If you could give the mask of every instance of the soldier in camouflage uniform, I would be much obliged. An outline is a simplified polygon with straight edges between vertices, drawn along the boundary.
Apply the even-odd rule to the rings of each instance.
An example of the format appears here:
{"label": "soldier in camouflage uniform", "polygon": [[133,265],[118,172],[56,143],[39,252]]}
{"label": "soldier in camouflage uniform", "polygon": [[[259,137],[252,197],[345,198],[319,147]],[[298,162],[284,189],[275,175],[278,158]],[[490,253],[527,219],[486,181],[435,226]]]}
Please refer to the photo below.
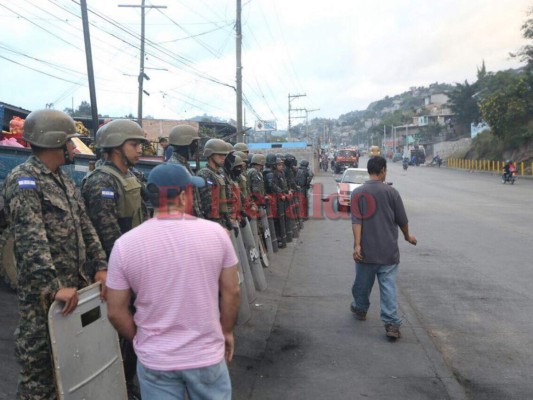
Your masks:
{"label": "soldier in camouflage uniform", "polygon": [[313,173],[309,170],[309,161],[305,160],[301,160],[296,176],[296,182],[299,188],[299,192],[300,196],[302,216],[304,220],[308,220],[308,192],[311,186],[311,182],[313,177]]}
{"label": "soldier in camouflage uniform", "polygon": [[225,228],[229,230],[235,229],[229,216],[228,201],[227,182],[222,169],[226,156],[229,152],[225,142],[220,139],[213,138],[207,141],[204,147],[203,155],[207,158],[207,166],[199,170],[197,175],[206,179],[206,186],[199,188],[200,198],[200,207],[203,218],[214,221],[220,224]]}
{"label": "soldier in camouflage uniform", "polygon": [[242,167],[244,163],[241,158],[237,156],[231,144],[226,142],[228,153],[224,161],[223,168],[223,172],[226,182],[226,193],[227,198],[228,214],[231,223],[234,227],[241,223],[245,224],[245,219],[243,219],[244,214],[243,209],[243,201],[244,201],[238,181],[237,182],[238,176],[234,175],[233,168],[236,166]]}
{"label": "soldier in camouflage uniform", "polygon": [[102,126],[98,131],[96,137],[96,147],[104,153],[103,161],[88,175],[82,186],[82,193],[91,219],[99,236],[108,258],[114,243],[122,234],[141,224],[148,217],[144,210],[142,196],[142,186],[136,175],[130,170],[138,161],[141,154],[141,146],[145,139],[142,129],[137,123],[130,120],[116,119]]}
{"label": "soldier in camouflage uniform", "polygon": [[282,175],[283,161],[274,154],[268,154],[266,157],[266,167],[263,172],[266,192],[271,200],[271,214],[269,218],[273,217],[278,243],[278,248],[284,248],[287,246],[287,236],[285,218],[285,200],[287,195],[286,190],[286,184]]}
{"label": "soldier in camouflage uniform", "polygon": [[[169,134],[169,142],[174,151],[167,163],[174,163],[184,166],[192,176],[194,174],[189,164],[189,159],[195,155],[198,150],[198,147],[200,138],[193,126],[181,124],[173,127]],[[188,214],[203,218],[200,206],[200,194],[197,187],[192,187],[193,193],[193,200],[192,209],[187,211]]]}
{"label": "soldier in camouflage uniform", "polygon": [[[139,225],[148,218],[146,205],[143,199],[143,187],[137,175],[131,171],[141,155],[142,144],[145,140],[144,133],[141,127],[135,122],[125,119],[116,119],[102,126],[98,131],[96,137],[96,147],[104,153],[103,162],[88,175],[82,186],[82,193],[90,216],[108,258],[115,242],[120,236]],[[136,370],[136,356],[134,352],[132,343],[121,338],[121,343],[124,361],[125,373],[129,399],[131,400],[140,398],[134,379]]]}
{"label": "soldier in camouflage uniform", "polygon": [[77,290],[95,281],[105,281],[107,265],[105,255],[97,235],[86,212],[86,208],[72,180],[60,170],[60,166],[68,163],[72,159],[75,146],[70,140],[75,132],[75,123],[67,114],[54,110],[48,109],[31,112],[25,122],[23,139],[30,143],[33,154],[22,164],[14,168],[5,179],[4,193],[11,231],[15,240],[15,254],[18,271],[19,324],[16,341],[16,355],[21,367],[17,395],[18,400],[57,400],[47,320],[48,309],[54,300],[66,302],[62,314],[68,314],[76,308],[78,300]]}

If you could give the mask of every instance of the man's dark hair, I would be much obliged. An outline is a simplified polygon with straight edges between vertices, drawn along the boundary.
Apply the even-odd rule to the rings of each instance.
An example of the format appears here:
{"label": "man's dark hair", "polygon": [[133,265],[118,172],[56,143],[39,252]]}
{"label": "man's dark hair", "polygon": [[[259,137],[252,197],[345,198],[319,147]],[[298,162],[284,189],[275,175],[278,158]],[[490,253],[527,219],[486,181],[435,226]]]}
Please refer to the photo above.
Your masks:
{"label": "man's dark hair", "polygon": [[168,139],[164,137],[162,137],[159,139],[159,143],[163,143],[168,142]]}
{"label": "man's dark hair", "polygon": [[180,187],[168,187],[160,188],[156,185],[152,183],[147,184],[147,191],[149,195],[150,202],[155,208],[159,208],[160,206],[164,206],[168,200],[171,200],[177,197],[181,192],[184,189]]}
{"label": "man's dark hair", "polygon": [[367,164],[367,170],[370,176],[371,175],[379,175],[384,168],[386,169],[386,166],[387,162],[385,158],[380,156],[375,156],[371,158],[370,158]]}

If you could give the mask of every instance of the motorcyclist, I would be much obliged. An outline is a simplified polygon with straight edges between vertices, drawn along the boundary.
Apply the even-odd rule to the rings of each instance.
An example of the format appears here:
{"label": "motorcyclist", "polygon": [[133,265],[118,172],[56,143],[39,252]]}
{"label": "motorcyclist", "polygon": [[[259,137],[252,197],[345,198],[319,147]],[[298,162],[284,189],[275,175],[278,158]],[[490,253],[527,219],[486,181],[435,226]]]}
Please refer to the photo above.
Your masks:
{"label": "motorcyclist", "polygon": [[504,165],[504,172],[503,177],[505,181],[511,180],[510,179],[512,175],[516,170],[516,169],[512,160],[506,160],[505,164]]}

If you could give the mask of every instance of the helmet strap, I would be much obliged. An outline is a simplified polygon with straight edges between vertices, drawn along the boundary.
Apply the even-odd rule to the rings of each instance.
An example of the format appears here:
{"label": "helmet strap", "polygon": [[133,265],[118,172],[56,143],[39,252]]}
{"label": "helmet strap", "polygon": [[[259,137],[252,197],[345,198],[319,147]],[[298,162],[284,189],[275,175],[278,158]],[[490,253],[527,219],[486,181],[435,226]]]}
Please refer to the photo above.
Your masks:
{"label": "helmet strap", "polygon": [[62,148],[65,160],[64,165],[70,165],[74,163],[70,156],[68,149],[65,142]]}

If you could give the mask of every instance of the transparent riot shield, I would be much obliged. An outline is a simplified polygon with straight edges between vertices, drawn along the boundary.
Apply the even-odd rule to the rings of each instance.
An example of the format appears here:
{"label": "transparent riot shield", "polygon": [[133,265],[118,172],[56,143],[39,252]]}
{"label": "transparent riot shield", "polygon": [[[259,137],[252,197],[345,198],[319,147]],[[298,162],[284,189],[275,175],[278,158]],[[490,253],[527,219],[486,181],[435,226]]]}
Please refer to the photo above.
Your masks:
{"label": "transparent riot shield", "polygon": [[249,262],[248,261],[248,256],[244,244],[242,232],[240,228],[239,229],[240,234],[236,235],[237,250],[237,254],[238,258],[243,270],[244,276],[244,285],[247,292],[248,300],[251,303],[256,300],[257,296]]}
{"label": "transparent riot shield", "polygon": [[260,259],[260,255],[257,247],[255,241],[255,235],[253,234],[249,220],[248,219],[245,226],[240,228],[243,238],[244,245],[246,250],[255,288],[258,291],[262,291],[267,288],[267,284],[265,276],[262,265]]}
{"label": "transparent riot shield", "polygon": [[96,283],[79,291],[79,302],[74,312],[67,316],[61,314],[64,303],[56,301],[51,305],[48,315],[49,328],[57,386],[60,400],[81,400],[85,399],[102,400],[112,399],[127,400],[127,393],[122,358],[117,334],[107,317],[107,304],[100,300],[100,283]]}
{"label": "transparent riot shield", "polygon": [[[237,324],[241,325],[247,322],[251,317],[251,311],[249,303],[246,289],[244,286],[244,275],[242,265],[239,259],[238,267],[238,271],[240,294],[240,305],[238,315]],[[238,255],[238,249],[237,240],[234,232],[232,231],[230,234],[231,241],[236,254]]]}
{"label": "transparent riot shield", "polygon": [[250,223],[258,251],[260,256],[261,262],[264,267],[268,267],[270,263],[269,260],[267,250],[263,242],[259,228],[258,220],[254,219],[250,219]]}

